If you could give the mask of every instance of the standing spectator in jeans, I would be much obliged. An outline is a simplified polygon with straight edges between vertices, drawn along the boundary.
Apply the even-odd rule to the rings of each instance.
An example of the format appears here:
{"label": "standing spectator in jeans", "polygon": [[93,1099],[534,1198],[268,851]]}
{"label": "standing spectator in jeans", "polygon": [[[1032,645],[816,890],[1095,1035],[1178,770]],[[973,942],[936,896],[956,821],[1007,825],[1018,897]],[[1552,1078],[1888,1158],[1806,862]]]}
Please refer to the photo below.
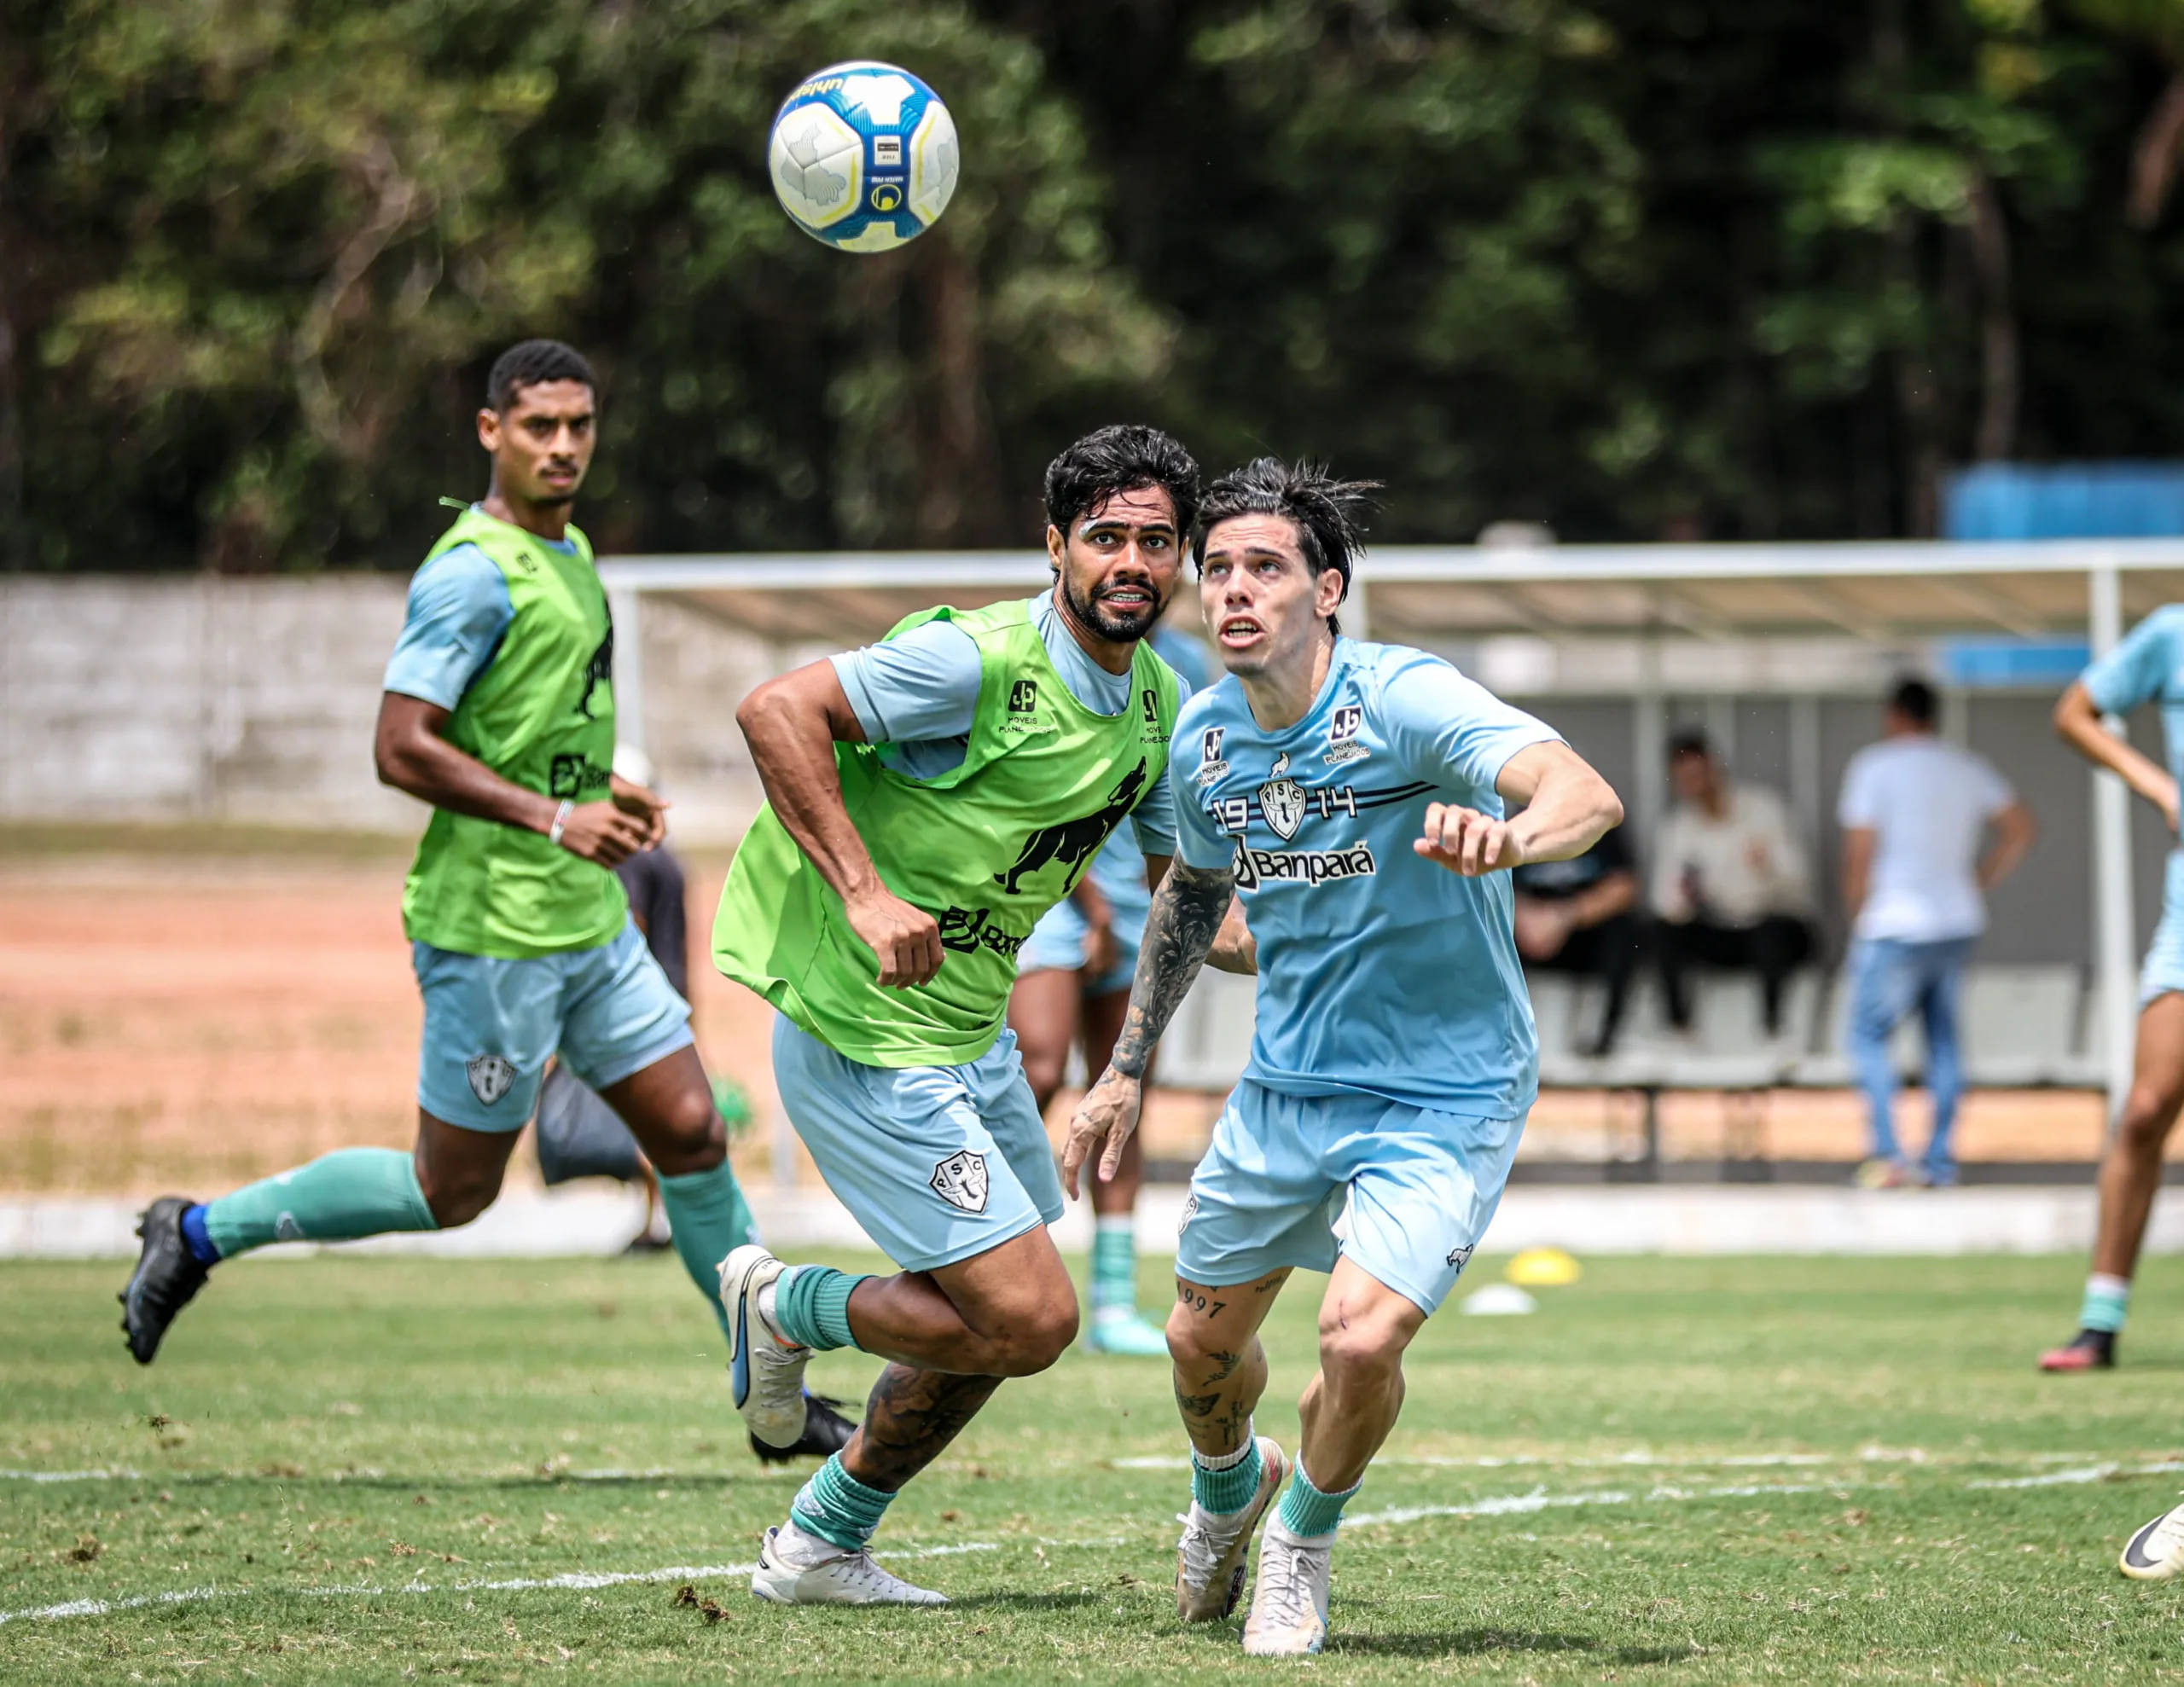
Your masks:
{"label": "standing spectator in jeans", "polygon": [[1793,837],[1786,805],[1778,795],[1760,786],[1732,782],[1703,733],[1687,730],[1671,739],[1670,778],[1678,803],[1660,828],[1652,886],[1660,961],[1670,1022],[1678,1031],[1689,1029],[1691,1009],[1689,973],[1693,965],[1757,971],[1761,981],[1766,1029],[1778,1036],[1785,981],[1813,952],[1811,881],[1804,852]]}
{"label": "standing spectator in jeans", "polygon": [[1639,884],[1621,826],[1606,832],[1589,850],[1568,861],[1528,862],[1513,869],[1514,936],[1526,969],[1601,977],[1607,994],[1598,1033],[1584,1052],[1594,1058],[1611,1052],[1641,952],[1641,930],[1635,913]]}
{"label": "standing spectator in jeans", "polygon": [[1926,1183],[1943,1187],[1959,1180],[1949,1144],[1961,1087],[1957,1012],[1962,975],[1985,923],[1984,896],[2020,863],[2036,834],[2033,818],[2006,780],[1986,761],[1936,736],[1937,695],[1924,681],[1908,678],[1896,687],[1884,710],[1884,739],[1857,752],[1846,768],[1837,817],[1844,830],[1844,893],[1854,937],[1848,963],[1850,1054],[1870,1109],[1873,1153],[1857,1174],[1865,1187],[1894,1187],[1915,1180],[1894,1133],[1891,1111],[1896,1079],[1888,1046],[1897,1024],[1915,1010],[1923,1021],[1933,1118],[1922,1172]]}

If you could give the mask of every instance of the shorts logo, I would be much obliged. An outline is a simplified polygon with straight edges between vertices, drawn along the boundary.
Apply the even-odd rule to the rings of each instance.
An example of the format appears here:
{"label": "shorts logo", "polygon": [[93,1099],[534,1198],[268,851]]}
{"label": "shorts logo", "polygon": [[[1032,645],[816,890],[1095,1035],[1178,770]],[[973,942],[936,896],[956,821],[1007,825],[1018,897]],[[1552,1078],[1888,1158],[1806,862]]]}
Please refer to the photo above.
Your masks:
{"label": "shorts logo", "polygon": [[1196,1215],[1199,1209],[1195,1191],[1194,1188],[1188,1191],[1182,1209],[1176,1233],[1179,1239]]}
{"label": "shorts logo", "polygon": [[1274,763],[1270,781],[1260,786],[1258,795],[1262,813],[1270,828],[1285,842],[1294,837],[1304,816],[1307,800],[1304,789],[1294,778],[1287,777],[1290,759],[1286,751]]}
{"label": "shorts logo", "polygon": [[1476,1244],[1465,1244],[1453,1249],[1448,1255],[1446,1261],[1447,1265],[1455,1269],[1460,1274],[1471,1258]]}
{"label": "shorts logo", "polygon": [[937,1194],[950,1204],[967,1213],[981,1214],[986,1209],[989,1193],[989,1175],[985,1155],[961,1151],[938,1163],[928,1183]]}
{"label": "shorts logo", "polygon": [[307,1239],[305,1232],[292,1212],[283,1211],[277,1215],[276,1226],[276,1239],[283,1242],[295,1242]]}
{"label": "shorts logo", "polygon": [[491,1107],[509,1092],[516,1075],[514,1066],[502,1056],[488,1054],[473,1058],[465,1064],[470,1087],[481,1104]]}

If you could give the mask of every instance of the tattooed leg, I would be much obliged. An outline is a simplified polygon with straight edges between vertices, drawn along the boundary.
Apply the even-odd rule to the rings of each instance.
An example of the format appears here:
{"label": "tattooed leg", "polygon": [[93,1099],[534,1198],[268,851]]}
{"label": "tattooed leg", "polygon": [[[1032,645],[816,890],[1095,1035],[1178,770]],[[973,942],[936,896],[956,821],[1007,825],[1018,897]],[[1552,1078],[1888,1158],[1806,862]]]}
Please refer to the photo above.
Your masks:
{"label": "tattooed leg", "polygon": [[999,1377],[949,1374],[890,1363],[883,1371],[868,1399],[863,1420],[841,1456],[845,1468],[859,1482],[886,1492],[895,1493],[947,1447],[1004,1380]]}
{"label": "tattooed leg", "polygon": [[1242,1446],[1252,1414],[1268,1383],[1267,1360],[1257,1332],[1289,1272],[1286,1267],[1251,1283],[1224,1288],[1207,1287],[1177,1278],[1177,1300],[1167,1325],[1176,1400],[1188,1433],[1196,1450],[1211,1458],[1228,1453]]}

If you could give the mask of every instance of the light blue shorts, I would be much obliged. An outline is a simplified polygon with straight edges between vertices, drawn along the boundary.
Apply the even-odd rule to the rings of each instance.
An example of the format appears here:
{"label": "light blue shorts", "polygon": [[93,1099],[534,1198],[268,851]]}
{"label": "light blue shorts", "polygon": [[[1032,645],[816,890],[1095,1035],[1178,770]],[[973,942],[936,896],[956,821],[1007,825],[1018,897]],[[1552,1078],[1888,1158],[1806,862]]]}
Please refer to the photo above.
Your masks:
{"label": "light blue shorts", "polygon": [[606,945],[538,958],[506,959],[461,954],[414,942],[413,960],[425,1005],[418,1100],[425,1112],[458,1127],[491,1132],[518,1130],[531,1116],[548,1061],[556,1054],[595,1091],[613,1085],[693,1042],[688,1004],[675,992],[633,923]]}
{"label": "light blue shorts", "polygon": [[1063,1195],[1043,1122],[1024,1075],[1014,1033],[1006,1029],[988,1053],[967,1065],[892,1069],[866,1065],[842,1056],[782,1016],[777,1016],[772,1045],[775,1081],[781,1104],[828,1185],[874,1243],[905,1271],[930,1271],[985,1252],[1063,1213]]}
{"label": "light blue shorts", "polygon": [[1191,1183],[1179,1236],[1176,1274],[1191,1283],[1220,1289],[1247,1283],[1287,1266],[1327,1272],[1341,1256],[1430,1313],[1447,1297],[1495,1214],[1525,1122],[1429,1111],[1361,1093],[1304,1098],[1275,1092],[1246,1079],[1232,1093]]}
{"label": "light blue shorts", "polygon": [[2171,853],[2165,867],[2163,913],[2143,959],[2140,982],[2140,1004],[2142,1008],[2168,992],[2184,991],[2184,850]]}
{"label": "light blue shorts", "polygon": [[[1085,965],[1089,924],[1075,903],[1065,898],[1041,918],[1018,956],[1018,976],[1040,970],[1079,971]],[[1134,980],[1142,927],[1133,922],[1114,926],[1118,954],[1113,968],[1083,986],[1083,995],[1097,996],[1129,991]]]}

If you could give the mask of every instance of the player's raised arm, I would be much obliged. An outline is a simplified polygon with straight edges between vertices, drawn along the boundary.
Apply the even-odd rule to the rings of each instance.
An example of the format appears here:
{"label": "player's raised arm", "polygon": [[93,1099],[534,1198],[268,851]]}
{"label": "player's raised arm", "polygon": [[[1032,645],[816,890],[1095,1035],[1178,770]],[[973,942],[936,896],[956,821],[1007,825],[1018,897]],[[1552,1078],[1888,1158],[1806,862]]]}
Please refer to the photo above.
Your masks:
{"label": "player's raised arm", "polygon": [[736,716],[772,807],[790,836],[844,904],[851,929],[876,954],[882,986],[903,987],[926,983],[938,973],[944,957],[935,917],[894,896],[880,878],[868,848],[847,814],[834,748],[836,743],[863,744],[866,736],[833,663],[822,659],[760,685],[746,698]]}
{"label": "player's raised arm", "polygon": [[1177,858],[1159,881],[1147,919],[1124,1026],[1117,1041],[1110,1064],[1084,1098],[1072,1119],[1063,1157],[1064,1183],[1072,1199],[1077,1195],[1079,1171],[1097,1145],[1105,1142],[1099,1168],[1101,1180],[1112,1178],[1138,1119],[1144,1074],[1158,1041],[1196,977],[1229,913],[1234,890],[1234,874],[1225,869],[1199,868]]}
{"label": "player's raised arm", "polygon": [[1433,803],[1426,810],[1423,834],[1414,844],[1414,852],[1467,878],[1511,868],[1528,861],[1569,860],[1581,855],[1623,818],[1621,802],[1606,781],[1564,743],[1551,741],[1531,744],[1507,759],[1495,784],[1503,802],[1523,810],[1506,820],[1460,805]]}

